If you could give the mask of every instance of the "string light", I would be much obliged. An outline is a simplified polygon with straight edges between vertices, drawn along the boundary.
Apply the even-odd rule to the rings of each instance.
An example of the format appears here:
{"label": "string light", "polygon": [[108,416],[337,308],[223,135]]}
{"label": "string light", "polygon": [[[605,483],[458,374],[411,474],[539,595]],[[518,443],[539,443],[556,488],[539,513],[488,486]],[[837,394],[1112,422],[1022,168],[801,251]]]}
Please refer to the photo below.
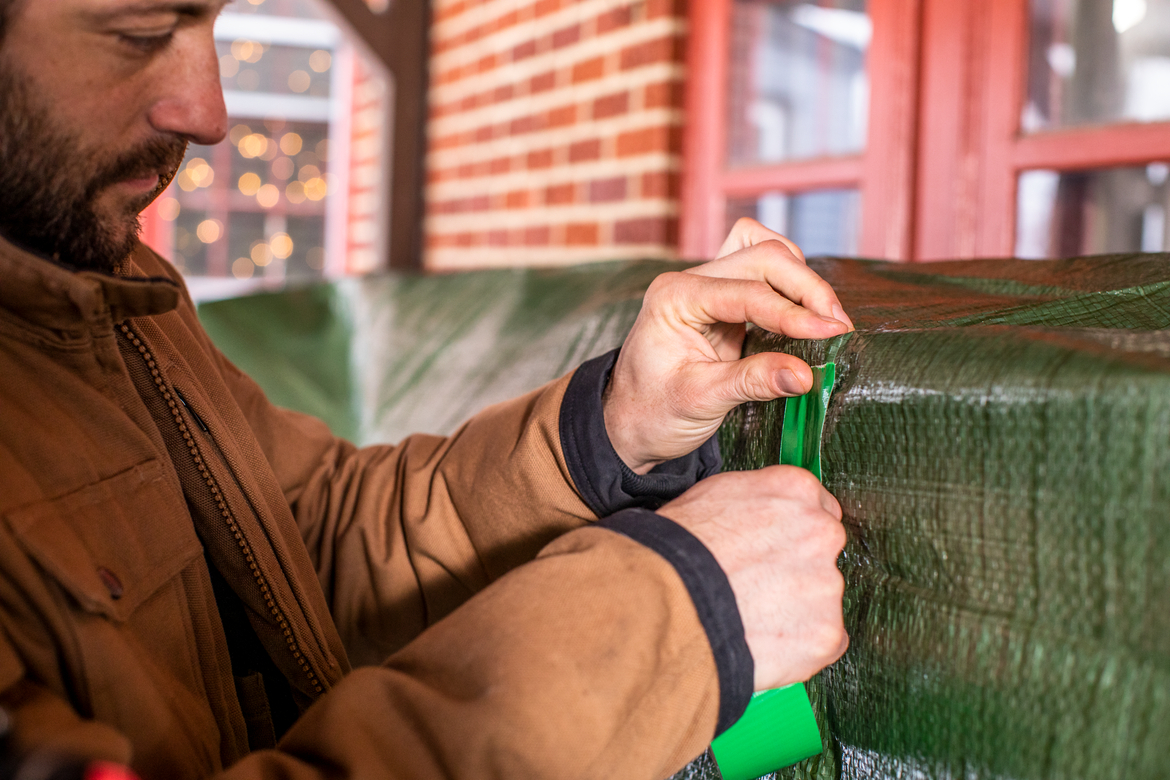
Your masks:
{"label": "string light", "polygon": [[320,73],[324,73],[330,69],[332,61],[332,55],[327,50],[316,50],[309,56],[309,64],[313,71]]}
{"label": "string light", "polygon": [[279,201],[280,197],[280,193],[277,187],[272,184],[265,184],[260,188],[256,194],[257,202],[264,208],[273,208]]}
{"label": "string light", "polygon": [[219,239],[222,234],[222,225],[218,220],[212,219],[206,219],[199,224],[196,230],[196,234],[200,241],[206,244],[213,243]]}
{"label": "string light", "polygon": [[290,132],[283,135],[280,141],[280,145],[281,151],[290,156],[294,156],[301,152],[303,145],[303,140],[301,136],[294,132]]}
{"label": "string light", "polygon": [[293,71],[288,78],[288,85],[291,90],[296,93],[302,93],[308,90],[311,85],[311,77],[306,71],[297,69]]}

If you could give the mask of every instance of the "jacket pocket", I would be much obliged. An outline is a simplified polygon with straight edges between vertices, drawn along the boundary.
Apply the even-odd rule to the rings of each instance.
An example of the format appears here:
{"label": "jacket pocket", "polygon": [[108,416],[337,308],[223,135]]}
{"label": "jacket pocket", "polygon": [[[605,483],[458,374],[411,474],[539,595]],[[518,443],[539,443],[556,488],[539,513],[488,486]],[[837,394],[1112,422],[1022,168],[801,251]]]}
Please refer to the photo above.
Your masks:
{"label": "jacket pocket", "polygon": [[112,477],[56,498],[11,511],[5,516],[20,545],[85,610],[119,622],[126,621],[139,606],[201,553],[202,547],[186,512],[185,502],[165,480],[159,461],[149,461]]}

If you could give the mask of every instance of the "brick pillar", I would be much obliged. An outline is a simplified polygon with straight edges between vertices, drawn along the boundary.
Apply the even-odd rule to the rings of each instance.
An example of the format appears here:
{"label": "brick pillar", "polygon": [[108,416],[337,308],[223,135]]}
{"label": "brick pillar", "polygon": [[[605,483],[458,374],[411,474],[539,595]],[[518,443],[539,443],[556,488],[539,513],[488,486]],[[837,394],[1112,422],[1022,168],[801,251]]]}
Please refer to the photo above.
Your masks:
{"label": "brick pillar", "polygon": [[485,0],[435,0],[428,142],[424,263],[432,270],[510,265],[547,265],[632,257],[674,257],[677,253],[678,183],[681,143],[685,13],[678,0]]}

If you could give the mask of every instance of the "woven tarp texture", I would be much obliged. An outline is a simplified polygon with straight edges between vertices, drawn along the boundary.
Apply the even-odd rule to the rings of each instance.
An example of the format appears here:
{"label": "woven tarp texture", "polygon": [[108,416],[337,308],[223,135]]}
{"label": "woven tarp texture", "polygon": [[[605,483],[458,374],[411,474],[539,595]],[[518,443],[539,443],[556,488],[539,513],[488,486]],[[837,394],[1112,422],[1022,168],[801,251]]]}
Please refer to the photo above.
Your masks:
{"label": "woven tarp texture", "polygon": [[515,269],[429,276],[381,274],[275,293],[266,293],[202,304],[199,309],[201,321],[220,350],[261,385],[273,403],[322,417],[336,434],[362,444],[395,442],[412,433],[447,434],[483,407],[518,396],[560,376],[585,361],[620,345],[637,315],[645,289],[660,272],[688,267],[678,263],[642,261],[594,264],[564,269]]}
{"label": "woven tarp texture", "polygon": [[[833,347],[839,376],[822,437],[822,481],[842,504],[850,540],[841,561],[847,584],[846,623],[852,642],[845,658],[810,683],[827,747],[824,755],[779,774],[791,778],[1164,778],[1170,775],[1170,336],[1170,264],[1166,256],[1132,255],[1056,261],[978,261],[909,266],[838,260],[816,266],[838,291],[859,329],[836,342],[797,342],[756,331],[745,351],[781,350],[820,364]],[[783,402],[742,406],[721,431],[728,468],[752,468],[777,462]]]}
{"label": "woven tarp texture", "polygon": [[[844,658],[808,683],[826,752],[776,775],[791,779],[1170,778],[1170,438],[1170,255],[1125,255],[1054,261],[978,261],[909,265],[857,260],[809,261],[835,286],[858,330],[833,342],[795,341],[752,330],[745,351],[780,350],[819,364],[833,351],[838,374],[822,437],[822,479],[842,505],[850,540],[842,557],[850,647]],[[416,279],[384,277],[267,297],[264,319],[253,300],[226,301],[200,309],[217,344],[279,402],[311,412],[313,404],[334,414],[334,429],[360,441],[390,441],[413,429],[443,432],[484,405],[529,389],[620,343],[650,279],[670,264],[640,263],[557,271],[494,272]],[[728,469],[748,469],[778,462],[783,401],[743,406],[731,414],[720,433]],[[717,769],[706,755],[675,777],[691,780],[718,779]],[[349,348],[335,353],[344,334]]]}

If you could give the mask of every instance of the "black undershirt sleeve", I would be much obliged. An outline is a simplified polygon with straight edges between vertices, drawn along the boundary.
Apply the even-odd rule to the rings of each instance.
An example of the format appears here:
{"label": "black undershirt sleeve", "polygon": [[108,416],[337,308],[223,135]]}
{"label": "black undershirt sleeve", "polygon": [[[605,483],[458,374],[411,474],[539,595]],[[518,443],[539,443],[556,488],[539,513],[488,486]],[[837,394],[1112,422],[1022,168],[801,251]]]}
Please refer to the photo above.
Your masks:
{"label": "black undershirt sleeve", "polygon": [[716,734],[720,734],[736,722],[747,707],[754,685],[754,663],[747,645],[741,617],[728,578],[710,551],[686,529],[653,511],[704,478],[719,472],[723,465],[715,436],[687,456],[662,464],[645,475],[637,475],[619,458],[608,437],[603,416],[604,393],[618,354],[616,350],[584,363],[571,379],[563,401],[559,421],[562,448],[571,477],[586,504],[600,518],[599,525],[622,534],[654,550],[673,565],[688,590],[713,651],[720,685],[720,704]]}

